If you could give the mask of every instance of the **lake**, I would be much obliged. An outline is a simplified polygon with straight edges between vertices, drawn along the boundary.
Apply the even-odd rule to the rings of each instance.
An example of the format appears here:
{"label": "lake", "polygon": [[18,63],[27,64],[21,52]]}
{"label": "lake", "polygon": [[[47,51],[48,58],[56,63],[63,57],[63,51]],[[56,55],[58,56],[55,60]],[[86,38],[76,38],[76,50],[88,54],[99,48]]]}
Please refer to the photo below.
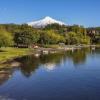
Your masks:
{"label": "lake", "polygon": [[83,49],[79,49],[79,50],[63,52],[54,54],[42,55],[39,57],[35,57],[34,55],[28,56],[23,56],[25,57],[15,59],[15,61],[16,61],[20,63],[17,67],[11,68],[0,69],[0,100],[100,100],[100,49],[98,48],[94,50],[92,50],[89,48],[85,48]]}

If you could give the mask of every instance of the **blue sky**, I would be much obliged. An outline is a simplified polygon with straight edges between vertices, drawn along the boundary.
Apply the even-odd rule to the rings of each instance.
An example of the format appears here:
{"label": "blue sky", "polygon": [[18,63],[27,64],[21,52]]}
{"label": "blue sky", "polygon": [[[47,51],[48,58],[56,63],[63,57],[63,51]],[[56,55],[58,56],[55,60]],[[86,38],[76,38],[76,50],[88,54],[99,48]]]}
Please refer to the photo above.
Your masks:
{"label": "blue sky", "polygon": [[0,0],[0,23],[22,23],[29,22],[31,21],[40,19],[46,16],[49,16],[56,19],[63,21],[68,24],[78,24],[86,26],[100,26],[100,0]]}

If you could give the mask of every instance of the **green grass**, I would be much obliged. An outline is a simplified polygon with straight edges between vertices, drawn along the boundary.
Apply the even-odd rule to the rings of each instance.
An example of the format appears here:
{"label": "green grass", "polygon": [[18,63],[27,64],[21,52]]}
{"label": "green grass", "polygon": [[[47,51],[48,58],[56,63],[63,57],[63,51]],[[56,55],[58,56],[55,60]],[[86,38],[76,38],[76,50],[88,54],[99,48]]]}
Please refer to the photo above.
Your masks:
{"label": "green grass", "polygon": [[0,48],[0,62],[3,62],[10,59],[17,57],[23,56],[29,54],[30,50],[31,49],[25,48],[10,48],[6,47],[8,48]]}

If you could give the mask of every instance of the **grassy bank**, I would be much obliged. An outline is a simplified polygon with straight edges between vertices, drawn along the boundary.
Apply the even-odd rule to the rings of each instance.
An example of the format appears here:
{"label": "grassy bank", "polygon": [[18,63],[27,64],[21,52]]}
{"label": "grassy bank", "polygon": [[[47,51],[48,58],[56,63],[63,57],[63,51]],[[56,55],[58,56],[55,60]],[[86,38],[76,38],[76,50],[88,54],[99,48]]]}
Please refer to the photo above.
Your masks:
{"label": "grassy bank", "polygon": [[[0,63],[4,62],[11,59],[22,56],[27,55],[30,53],[31,49],[27,48],[10,48],[6,47],[8,48],[0,48]],[[62,46],[56,45],[45,45],[44,48],[49,48],[56,49]],[[75,47],[75,45],[67,45],[64,47]],[[100,45],[96,45],[96,47],[100,47]],[[86,46],[86,45],[85,44],[85,46]],[[83,47],[84,47],[84,46],[83,45]]]}
{"label": "grassy bank", "polygon": [[18,57],[29,54],[30,50],[31,49],[25,48],[0,48],[0,62],[3,62],[13,58]]}

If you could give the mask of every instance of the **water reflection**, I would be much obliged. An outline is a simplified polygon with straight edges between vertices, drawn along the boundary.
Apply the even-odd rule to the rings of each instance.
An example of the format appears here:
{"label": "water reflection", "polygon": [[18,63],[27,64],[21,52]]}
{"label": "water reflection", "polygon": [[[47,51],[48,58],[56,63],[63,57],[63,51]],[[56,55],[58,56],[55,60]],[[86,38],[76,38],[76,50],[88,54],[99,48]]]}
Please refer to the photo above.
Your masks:
{"label": "water reflection", "polygon": [[65,62],[69,59],[72,61],[75,67],[79,65],[80,64],[84,64],[87,57],[92,52],[90,48],[86,48],[82,49],[76,50],[74,52],[70,51],[58,53],[54,54],[42,55],[39,57],[38,58],[33,55],[29,56],[22,57],[22,58],[17,59],[15,60],[21,63],[21,64],[20,68],[22,73],[27,77],[31,76],[31,74],[33,74],[38,68],[42,66],[43,67],[47,70],[52,70],[56,68],[54,67],[59,67],[59,64],[61,64],[61,62]]}
{"label": "water reflection", "polygon": [[[83,49],[79,49],[74,51],[70,51],[58,53],[54,54],[42,55],[39,57],[35,57],[34,55],[28,56],[23,56],[25,57],[15,59],[13,63],[12,61],[10,64],[11,67],[12,65],[15,69],[16,65],[20,70],[22,74],[26,77],[30,77],[32,74],[36,72],[36,70],[40,68],[41,67],[45,68],[47,71],[51,71],[55,69],[61,65],[59,64],[63,64],[64,66],[64,62],[65,62],[70,59],[73,63],[75,68],[79,67],[78,66],[78,65],[83,64],[85,63],[87,56],[93,53],[98,53],[98,55],[100,51],[98,50],[100,49],[95,49],[97,50],[93,51],[89,48],[85,48]],[[1,69],[0,72],[0,85],[1,85],[7,81],[11,76],[14,70],[12,69],[14,68],[9,68],[11,69]]]}
{"label": "water reflection", "polygon": [[11,77],[13,72],[12,69],[1,69],[0,72],[0,85],[2,85],[6,82],[7,82],[10,77]]}
{"label": "water reflection", "polygon": [[22,73],[27,77],[31,76],[31,73],[32,75],[34,71],[35,73],[36,69],[37,69],[41,66],[42,66],[48,70],[52,70],[59,64],[61,60],[64,56],[64,54],[62,53],[58,53],[60,54],[52,54],[46,55],[42,55],[38,58],[33,55],[29,56],[27,56],[20,58],[16,59],[16,61],[21,63],[20,68]]}
{"label": "water reflection", "polygon": [[33,55],[29,56],[25,56],[21,58],[18,58],[13,61],[6,64],[8,67],[3,66],[5,67],[0,66],[2,69],[0,67],[0,100],[4,99],[5,100],[34,100],[41,100],[39,99],[46,100],[62,100],[60,99],[67,100],[75,100],[73,99],[82,100],[92,100],[93,97],[96,100],[100,98],[99,92],[100,94],[100,49],[91,50],[90,48],[84,49],[86,48],[82,49],[81,49],[73,51],[62,52],[54,54],[42,55],[38,56],[40,57],[36,57]]}
{"label": "water reflection", "polygon": [[83,64],[84,64],[84,63],[86,59],[87,55],[89,55],[90,51],[89,47],[88,49],[75,50],[74,52],[70,52],[70,50],[67,54],[68,59],[69,58],[71,58],[72,62],[73,60],[74,65]]}

